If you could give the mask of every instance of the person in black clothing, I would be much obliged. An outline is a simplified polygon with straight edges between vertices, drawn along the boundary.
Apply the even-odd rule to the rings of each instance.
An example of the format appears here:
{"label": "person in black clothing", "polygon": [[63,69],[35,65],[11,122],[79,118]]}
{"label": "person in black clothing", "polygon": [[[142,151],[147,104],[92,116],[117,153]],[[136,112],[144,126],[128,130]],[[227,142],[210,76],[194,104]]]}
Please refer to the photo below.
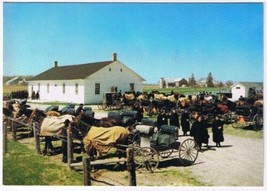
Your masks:
{"label": "person in black clothing", "polygon": [[201,140],[202,140],[201,142],[206,144],[208,150],[209,146],[208,147],[209,140],[209,136],[207,128],[208,128],[207,119],[207,117],[203,116],[205,117],[201,117],[201,125],[202,131]]}
{"label": "person in black clothing", "polygon": [[36,98],[35,95],[35,91],[32,91],[32,95],[31,96],[32,100]]}
{"label": "person in black clothing", "polygon": [[186,133],[190,131],[190,129],[189,114],[187,110],[188,109],[185,109],[181,116],[181,124],[184,137],[185,136],[188,134]]}
{"label": "person in black clothing", "polygon": [[157,117],[157,126],[159,131],[161,127],[163,125],[167,125],[168,123],[168,119],[167,121],[168,118],[165,110],[164,110],[160,111],[160,112]]}
{"label": "person in black clothing", "polygon": [[221,142],[225,141],[224,140],[223,131],[223,123],[220,119],[218,115],[215,118],[215,119],[212,125],[213,139],[213,140],[216,144],[216,147],[221,147],[220,141]]}
{"label": "person in black clothing", "polygon": [[134,104],[133,109],[135,111],[137,111],[137,121],[140,122],[141,122],[141,121],[143,118],[143,106],[140,104]]}
{"label": "person in black clothing", "polygon": [[178,126],[176,127],[180,128],[179,119],[178,113],[177,113],[175,109],[173,109],[170,114],[169,119],[170,117],[170,125],[174,126]]}
{"label": "person in black clothing", "polygon": [[40,96],[39,91],[37,91],[36,95],[36,99],[39,100]]}
{"label": "person in black clothing", "polygon": [[170,124],[170,125],[178,127],[177,137],[179,134],[180,125],[179,120],[179,116],[175,109],[173,109],[170,114],[169,116],[170,122],[169,120]]}
{"label": "person in black clothing", "polygon": [[64,122],[64,127],[63,127],[61,132],[62,140],[62,147],[61,145],[62,149],[62,155],[63,153],[62,161],[63,163],[67,163],[67,128],[70,122],[68,119]]}
{"label": "person in black clothing", "polygon": [[84,106],[82,103],[78,105],[80,106],[76,109],[75,114],[77,117],[83,109],[83,105]]}
{"label": "person in black clothing", "polygon": [[197,115],[193,116],[195,117],[195,119],[193,123],[191,128],[190,135],[191,136],[193,137],[197,144],[199,149],[201,150],[202,142],[202,132],[201,117]]}

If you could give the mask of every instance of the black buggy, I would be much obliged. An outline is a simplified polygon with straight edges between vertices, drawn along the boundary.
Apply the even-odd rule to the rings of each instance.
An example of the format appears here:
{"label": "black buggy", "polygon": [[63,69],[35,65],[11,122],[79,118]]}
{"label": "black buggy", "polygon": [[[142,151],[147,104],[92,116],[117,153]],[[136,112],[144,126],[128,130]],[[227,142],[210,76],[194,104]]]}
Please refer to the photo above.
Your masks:
{"label": "black buggy", "polygon": [[113,92],[107,92],[105,93],[104,93],[102,102],[98,104],[98,109],[103,110],[118,110],[123,108],[124,106],[123,101],[119,98],[117,93]]}

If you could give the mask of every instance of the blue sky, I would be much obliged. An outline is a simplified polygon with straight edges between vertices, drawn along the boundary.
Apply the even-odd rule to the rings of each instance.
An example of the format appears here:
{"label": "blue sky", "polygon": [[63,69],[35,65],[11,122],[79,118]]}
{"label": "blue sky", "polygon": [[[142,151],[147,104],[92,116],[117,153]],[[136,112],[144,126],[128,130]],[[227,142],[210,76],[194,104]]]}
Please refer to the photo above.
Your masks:
{"label": "blue sky", "polygon": [[132,3],[3,3],[3,57],[3,75],[36,75],[54,66],[54,61],[58,61],[60,66],[111,60],[112,53],[116,52],[120,61],[141,75],[149,83],[157,83],[160,77],[180,77],[187,78],[194,74],[196,79],[207,77],[210,71],[215,79],[224,82],[228,80],[235,81],[263,81],[263,3],[257,3]]}

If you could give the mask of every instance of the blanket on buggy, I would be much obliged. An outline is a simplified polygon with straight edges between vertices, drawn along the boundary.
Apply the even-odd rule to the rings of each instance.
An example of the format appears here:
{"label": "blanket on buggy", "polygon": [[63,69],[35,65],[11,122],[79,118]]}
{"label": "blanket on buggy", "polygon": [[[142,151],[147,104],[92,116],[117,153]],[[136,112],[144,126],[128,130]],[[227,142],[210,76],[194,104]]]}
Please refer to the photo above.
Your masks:
{"label": "blanket on buggy", "polygon": [[121,142],[126,139],[129,134],[129,130],[124,127],[120,126],[114,126],[109,128],[92,126],[89,131],[87,135],[86,135],[83,140],[85,149],[88,153],[93,147],[101,154],[105,154],[115,145],[113,144]]}
{"label": "blanket on buggy", "polygon": [[176,141],[178,138],[178,127],[169,125],[162,125],[160,131],[158,133],[154,133],[151,138],[150,143],[152,146],[156,146],[169,147],[173,145]]}
{"label": "blanket on buggy", "polygon": [[63,115],[58,117],[56,116],[48,116],[45,118],[44,119],[41,125],[40,134],[40,136],[51,136],[58,135],[62,132],[61,131],[65,124],[64,125],[65,120],[67,120],[72,121],[72,115],[70,115],[66,114],[68,115]]}

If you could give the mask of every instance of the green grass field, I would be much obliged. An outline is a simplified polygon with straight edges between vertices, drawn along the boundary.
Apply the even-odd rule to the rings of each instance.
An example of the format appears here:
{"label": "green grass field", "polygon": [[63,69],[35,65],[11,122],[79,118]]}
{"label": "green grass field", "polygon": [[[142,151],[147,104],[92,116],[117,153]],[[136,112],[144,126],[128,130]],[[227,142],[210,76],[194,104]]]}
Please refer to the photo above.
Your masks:
{"label": "green grass field", "polygon": [[170,93],[171,91],[183,94],[195,94],[201,92],[220,92],[224,91],[225,92],[229,92],[230,90],[230,88],[225,87],[221,88],[215,87],[211,88],[205,87],[201,87],[195,88],[189,87],[171,88],[164,88],[160,89],[158,85],[144,85],[143,88],[143,92],[148,92],[148,93],[154,90],[156,90],[163,93]]}
{"label": "green grass field", "polygon": [[[252,127],[248,126],[240,128],[233,128],[231,124],[227,124],[229,125],[224,125],[224,134],[226,134],[231,135],[239,137],[248,138],[263,139],[264,133],[263,133],[264,131],[263,130],[259,131],[255,131]],[[211,135],[211,129],[210,127],[209,132]]]}
{"label": "green grass field", "polygon": [[3,156],[3,184],[6,185],[83,185],[83,175],[75,171],[71,170],[66,166],[56,164],[41,155],[37,155],[34,150],[30,149],[26,146],[20,143],[12,141],[8,141],[8,153]]}
{"label": "green grass field", "polygon": [[[199,92],[208,92],[219,91],[223,90],[226,91],[230,91],[230,89],[228,88],[204,88],[206,87],[198,88],[185,87],[183,88],[165,88],[159,89],[159,86],[157,85],[145,85],[144,84],[142,92],[150,92],[154,90],[157,90],[163,93],[169,93],[172,91],[180,93],[184,93]],[[3,85],[3,94],[5,95],[9,94],[13,91],[28,90],[28,86],[26,85]]]}

